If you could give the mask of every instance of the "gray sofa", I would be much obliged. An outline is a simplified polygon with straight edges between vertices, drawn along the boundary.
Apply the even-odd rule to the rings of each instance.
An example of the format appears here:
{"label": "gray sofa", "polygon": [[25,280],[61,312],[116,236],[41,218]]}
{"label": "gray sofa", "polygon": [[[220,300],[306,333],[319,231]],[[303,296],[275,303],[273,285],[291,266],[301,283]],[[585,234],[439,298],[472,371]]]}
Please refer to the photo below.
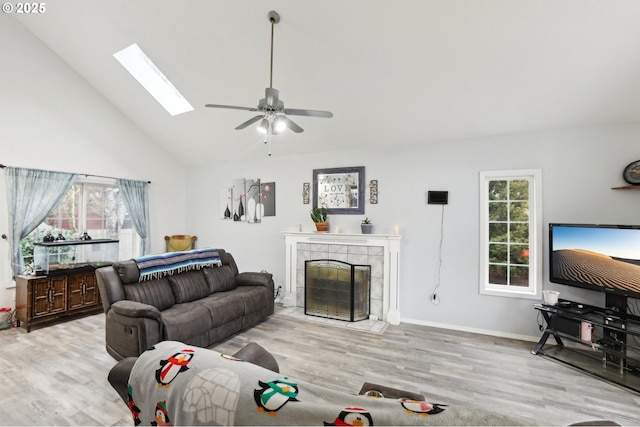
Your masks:
{"label": "gray sofa", "polygon": [[520,419],[464,405],[444,403],[439,399],[430,403],[424,396],[392,388],[369,384],[363,390],[381,392],[370,396],[343,391],[344,383],[337,386],[320,385],[336,375],[329,369],[324,372],[314,372],[310,381],[279,373],[277,362],[261,345],[253,344],[230,357],[213,350],[189,346],[179,342],[165,341],[155,345],[153,350],[144,352],[140,357],[121,360],[110,370],[108,380],[131,411],[135,425],[292,425],[296,426],[309,425],[317,426],[328,425],[430,425],[511,426],[528,424]]}
{"label": "gray sofa", "polygon": [[[109,372],[108,381],[131,411],[135,425],[162,425],[160,421],[171,422],[175,425],[323,425],[356,425],[358,415],[368,414],[383,425],[488,425],[493,426],[531,424],[525,420],[455,403],[429,403],[424,395],[368,382],[364,383],[358,395],[341,391],[345,384],[335,387],[320,386],[279,374],[280,369],[276,358],[259,344],[251,342],[230,357],[208,349],[188,348],[182,343],[165,342],[156,347],[169,347],[165,350],[147,352],[141,357],[130,357],[118,361]],[[160,367],[163,371],[183,355],[181,369],[172,369],[177,374],[171,382],[171,393],[167,393],[168,399],[149,398],[151,394],[168,387],[158,387]],[[594,420],[569,424],[569,426],[620,426],[613,421]],[[280,406],[266,415],[259,405],[270,402],[269,393]],[[385,412],[393,410],[393,400],[397,409],[401,404],[403,410],[385,421]],[[199,412],[194,418],[180,419],[175,415],[188,416],[187,411]],[[135,371],[138,360],[147,358],[152,352],[151,363],[141,362]],[[141,378],[149,379],[145,387],[139,387]],[[338,412],[345,417],[336,417],[336,423],[329,422]],[[195,404],[194,396],[198,396],[202,399]],[[277,386],[291,386],[289,391]],[[320,377],[314,372],[315,381]],[[349,418],[353,423],[347,424]]]}
{"label": "gray sofa", "polygon": [[133,260],[122,261],[96,270],[96,276],[106,318],[106,351],[117,360],[138,356],[155,344],[165,340],[178,341],[195,346],[206,347],[235,333],[263,321],[274,312],[274,283],[270,273],[239,272],[234,259],[230,253],[218,249],[221,265],[182,272],[148,280],[139,281],[140,273],[137,263]]}

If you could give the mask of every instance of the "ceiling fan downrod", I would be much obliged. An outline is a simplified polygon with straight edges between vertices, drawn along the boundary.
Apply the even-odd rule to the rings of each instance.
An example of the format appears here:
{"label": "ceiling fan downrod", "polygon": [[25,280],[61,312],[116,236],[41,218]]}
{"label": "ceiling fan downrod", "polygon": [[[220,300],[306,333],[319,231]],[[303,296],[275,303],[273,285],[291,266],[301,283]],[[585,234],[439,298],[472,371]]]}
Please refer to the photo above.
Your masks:
{"label": "ceiling fan downrod", "polygon": [[279,23],[280,17],[278,13],[274,11],[270,11],[268,15],[269,20],[271,23],[271,35],[270,58],[270,73],[269,88],[273,87],[272,83],[273,69],[273,61],[274,39],[274,30],[275,24]]}

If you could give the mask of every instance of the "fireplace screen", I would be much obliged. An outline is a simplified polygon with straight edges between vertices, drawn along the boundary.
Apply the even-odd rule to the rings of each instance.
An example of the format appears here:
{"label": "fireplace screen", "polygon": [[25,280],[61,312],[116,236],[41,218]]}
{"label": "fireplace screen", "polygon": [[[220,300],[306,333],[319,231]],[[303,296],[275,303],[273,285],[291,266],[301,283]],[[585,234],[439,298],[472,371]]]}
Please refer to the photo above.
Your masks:
{"label": "fireplace screen", "polygon": [[355,265],[335,260],[313,260],[305,262],[305,314],[342,320],[353,321],[368,319],[370,311],[370,280],[371,266]]}

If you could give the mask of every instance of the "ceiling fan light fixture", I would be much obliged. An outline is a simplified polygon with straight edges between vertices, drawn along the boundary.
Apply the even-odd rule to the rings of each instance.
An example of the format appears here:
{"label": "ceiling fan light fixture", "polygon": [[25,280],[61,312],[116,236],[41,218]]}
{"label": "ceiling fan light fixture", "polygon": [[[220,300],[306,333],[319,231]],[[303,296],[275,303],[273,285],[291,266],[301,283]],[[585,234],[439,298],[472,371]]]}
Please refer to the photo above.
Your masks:
{"label": "ceiling fan light fixture", "polygon": [[280,116],[276,117],[276,118],[273,123],[273,127],[274,133],[279,133],[283,131],[287,128],[287,125],[284,119]]}
{"label": "ceiling fan light fixture", "polygon": [[269,130],[269,125],[270,127],[269,120],[268,122],[267,118],[263,118],[260,124],[257,128],[257,129],[260,133],[267,134]]}

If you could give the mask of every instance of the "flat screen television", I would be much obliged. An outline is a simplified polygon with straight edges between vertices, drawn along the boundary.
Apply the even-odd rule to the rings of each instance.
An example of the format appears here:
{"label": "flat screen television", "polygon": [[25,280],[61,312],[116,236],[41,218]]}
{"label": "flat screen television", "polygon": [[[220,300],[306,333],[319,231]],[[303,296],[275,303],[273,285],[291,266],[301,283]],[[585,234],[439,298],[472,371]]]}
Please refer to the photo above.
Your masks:
{"label": "flat screen television", "polygon": [[629,225],[563,224],[549,223],[550,281],[556,283],[598,291],[606,294],[606,306],[620,312],[627,313],[627,297],[640,298],[640,226]]}

